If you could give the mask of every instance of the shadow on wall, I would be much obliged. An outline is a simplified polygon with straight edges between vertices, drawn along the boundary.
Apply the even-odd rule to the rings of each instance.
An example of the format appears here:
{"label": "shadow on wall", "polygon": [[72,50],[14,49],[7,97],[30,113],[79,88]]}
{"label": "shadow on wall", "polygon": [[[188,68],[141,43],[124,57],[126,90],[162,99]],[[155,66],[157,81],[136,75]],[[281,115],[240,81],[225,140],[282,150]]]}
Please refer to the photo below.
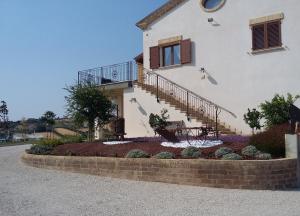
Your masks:
{"label": "shadow on wall", "polygon": [[147,116],[148,115],[146,111],[137,100],[136,98],[131,98],[130,101],[132,103],[136,103],[138,107],[137,108],[140,112],[142,115]]}
{"label": "shadow on wall", "polygon": [[147,116],[148,115],[144,108],[137,102],[138,106],[138,109],[142,115]]}
{"label": "shadow on wall", "polygon": [[206,72],[207,74],[207,78],[211,84],[215,85],[219,84],[218,83],[210,74]]}

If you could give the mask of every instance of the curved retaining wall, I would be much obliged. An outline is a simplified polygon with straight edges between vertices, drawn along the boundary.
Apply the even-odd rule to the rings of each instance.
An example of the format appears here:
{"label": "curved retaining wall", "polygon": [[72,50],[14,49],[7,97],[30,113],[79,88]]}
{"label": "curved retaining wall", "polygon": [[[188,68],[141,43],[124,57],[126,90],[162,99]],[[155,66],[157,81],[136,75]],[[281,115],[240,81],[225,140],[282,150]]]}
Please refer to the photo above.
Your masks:
{"label": "curved retaining wall", "polygon": [[102,157],[88,157],[56,156],[44,156],[32,155],[24,153],[22,156],[22,160],[25,164],[36,167],[83,173],[103,176],[136,180],[161,182],[190,185],[211,187],[228,188],[253,189],[272,189],[270,190],[293,188],[297,187],[297,159],[284,159],[264,161],[233,161],[211,160],[194,159],[194,160],[185,159],[169,160],[145,159],[112,158]]}

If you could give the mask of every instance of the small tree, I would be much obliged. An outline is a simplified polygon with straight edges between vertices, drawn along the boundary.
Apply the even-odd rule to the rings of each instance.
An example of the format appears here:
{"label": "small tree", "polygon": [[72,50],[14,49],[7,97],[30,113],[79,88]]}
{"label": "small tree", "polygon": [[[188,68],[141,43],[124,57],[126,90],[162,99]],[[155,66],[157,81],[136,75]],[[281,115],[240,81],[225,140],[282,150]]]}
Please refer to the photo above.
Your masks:
{"label": "small tree", "polygon": [[299,95],[293,96],[289,93],[288,93],[286,98],[282,95],[276,94],[270,102],[266,101],[260,105],[262,112],[262,114],[266,121],[266,125],[268,128],[273,126],[275,125],[279,125],[288,122],[289,118],[290,118],[289,113],[289,109],[290,105],[294,103],[300,96]]}
{"label": "small tree", "polygon": [[28,126],[27,121],[25,117],[22,117],[22,118],[20,122],[20,128],[22,135],[23,140],[26,140],[26,135],[24,134],[27,134],[28,130]]}
{"label": "small tree", "polygon": [[[53,133],[53,127],[55,124],[55,120],[56,114],[54,112],[50,111],[46,111],[40,119],[40,120],[46,124],[46,131],[49,126],[51,129],[51,133]],[[51,135],[50,136],[51,138]]]}
{"label": "small tree", "polygon": [[95,85],[90,83],[82,85],[76,85],[65,88],[69,95],[65,97],[67,102],[67,114],[72,117],[77,125],[83,125],[84,122],[87,122],[89,131],[88,138],[89,141],[93,140],[93,134],[95,126],[102,127],[109,122],[112,117],[113,117],[112,113],[114,109],[114,106],[101,89]]}
{"label": "small tree", "polygon": [[9,136],[9,127],[8,112],[7,103],[5,101],[1,101],[0,110],[0,132],[2,132],[6,134],[6,136]]}
{"label": "small tree", "polygon": [[255,130],[260,130],[262,126],[260,123],[260,121],[262,118],[262,114],[257,110],[255,108],[251,110],[248,107],[248,111],[245,115],[244,113],[244,121],[249,125],[252,130],[253,135]]}

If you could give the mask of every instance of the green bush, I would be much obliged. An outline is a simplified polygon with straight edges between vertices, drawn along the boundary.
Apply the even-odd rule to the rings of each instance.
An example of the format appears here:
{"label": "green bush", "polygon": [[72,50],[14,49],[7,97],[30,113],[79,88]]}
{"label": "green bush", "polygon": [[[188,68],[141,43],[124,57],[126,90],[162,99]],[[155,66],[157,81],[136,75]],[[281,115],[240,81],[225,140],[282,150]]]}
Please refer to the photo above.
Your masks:
{"label": "green bush", "polygon": [[132,149],[134,150],[129,151],[126,156],[126,158],[148,158],[150,157],[148,153],[144,152],[143,150],[137,149]]}
{"label": "green bush", "polygon": [[61,139],[42,139],[36,142],[37,145],[43,145],[48,146],[46,145],[56,146],[64,144]]}
{"label": "green bush", "polygon": [[263,152],[267,152],[276,157],[284,157],[285,155],[285,134],[290,132],[289,131],[289,125],[287,124],[282,124],[284,125],[280,125],[274,126],[270,128],[263,132],[254,135],[250,137],[249,142],[249,144],[254,146],[259,150]]}
{"label": "green bush", "polygon": [[222,147],[220,148],[215,151],[215,157],[218,158],[219,158],[227,154],[229,154],[233,152],[233,150],[231,148],[227,147]]}
{"label": "green bush", "polygon": [[201,155],[201,153],[199,149],[195,147],[191,146],[188,147],[182,150],[181,155],[184,158],[199,158]]}
{"label": "green bush", "polygon": [[222,160],[242,160],[242,157],[239,155],[235,153],[228,153],[230,154],[223,155]]}
{"label": "green bush", "polygon": [[256,155],[256,159],[261,160],[268,160],[272,159],[272,158],[271,154],[267,153],[260,153]]}
{"label": "green bush", "polygon": [[83,142],[83,137],[81,136],[63,136],[61,139],[61,140],[63,144],[74,143],[79,143]]}
{"label": "green bush", "polygon": [[149,116],[149,123],[150,125],[154,130],[159,129],[165,128],[168,124],[167,119],[168,121],[169,115],[167,115],[168,110],[167,109],[163,109],[162,111],[161,109],[161,114],[160,116],[156,114],[151,113]]}
{"label": "green bush", "polygon": [[266,121],[266,125],[267,127],[271,127],[277,125],[283,124],[288,122],[290,118],[289,111],[290,105],[294,103],[300,96],[299,95],[293,96],[289,93],[288,92],[287,97],[286,97],[282,95],[276,94],[271,101],[266,101],[260,105],[262,112],[262,114]]}
{"label": "green bush", "polygon": [[53,145],[49,145],[35,144],[31,146],[30,149],[28,149],[25,151],[29,154],[43,155],[47,155],[51,154],[51,153],[53,150],[55,146]]}
{"label": "green bush", "polygon": [[154,156],[154,158],[159,159],[174,159],[175,157],[174,153],[168,152],[161,152],[157,154]]}
{"label": "green bush", "polygon": [[251,157],[255,157],[256,154],[259,153],[259,152],[255,146],[249,145],[250,146],[245,146],[247,147],[243,148],[241,152],[242,152],[242,155]]}

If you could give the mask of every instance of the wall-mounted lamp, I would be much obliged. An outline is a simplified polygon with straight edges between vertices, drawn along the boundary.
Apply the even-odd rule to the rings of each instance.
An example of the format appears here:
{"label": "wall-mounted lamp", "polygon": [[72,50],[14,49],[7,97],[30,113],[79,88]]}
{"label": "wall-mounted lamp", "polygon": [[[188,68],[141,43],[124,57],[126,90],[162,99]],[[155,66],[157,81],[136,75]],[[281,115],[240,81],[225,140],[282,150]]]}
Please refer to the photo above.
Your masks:
{"label": "wall-mounted lamp", "polygon": [[210,17],[212,18],[208,18],[208,23],[209,23],[213,26],[220,26],[220,24],[215,21],[214,18]]}
{"label": "wall-mounted lamp", "polygon": [[136,103],[137,101],[137,99],[136,98],[132,98],[129,100],[132,104],[133,102]]}
{"label": "wall-mounted lamp", "polygon": [[205,68],[202,67],[200,70],[200,71],[202,74],[202,75],[201,79],[205,79],[206,77],[206,72]]}

